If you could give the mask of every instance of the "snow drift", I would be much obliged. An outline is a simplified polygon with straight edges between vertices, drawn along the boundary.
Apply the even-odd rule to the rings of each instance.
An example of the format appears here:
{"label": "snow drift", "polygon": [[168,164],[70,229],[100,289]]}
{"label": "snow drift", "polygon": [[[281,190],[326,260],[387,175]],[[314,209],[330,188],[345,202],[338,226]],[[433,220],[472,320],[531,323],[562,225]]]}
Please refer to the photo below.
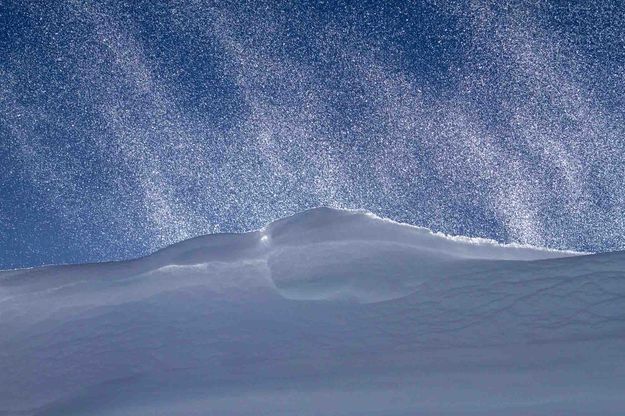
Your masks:
{"label": "snow drift", "polygon": [[245,234],[205,236],[179,243],[144,258],[125,262],[41,268],[0,272],[0,415],[142,415],[165,414],[206,415],[417,415],[622,415],[625,407],[625,253],[591,255],[501,244],[487,240],[450,237],[362,213],[321,208],[276,221],[260,231]]}

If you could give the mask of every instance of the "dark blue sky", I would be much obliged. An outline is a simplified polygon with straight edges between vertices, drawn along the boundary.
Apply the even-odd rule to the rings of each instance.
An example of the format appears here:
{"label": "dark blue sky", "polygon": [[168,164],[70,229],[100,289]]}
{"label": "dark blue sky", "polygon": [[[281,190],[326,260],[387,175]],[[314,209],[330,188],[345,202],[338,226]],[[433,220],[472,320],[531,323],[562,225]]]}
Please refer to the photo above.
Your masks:
{"label": "dark blue sky", "polygon": [[454,234],[490,237],[503,241],[598,251],[625,249],[625,12],[622,2],[502,1],[213,2],[103,1],[35,2],[2,0],[0,6],[0,268],[119,259],[143,255],[168,244],[200,234],[251,230],[276,218],[319,205],[367,209],[384,216]]}

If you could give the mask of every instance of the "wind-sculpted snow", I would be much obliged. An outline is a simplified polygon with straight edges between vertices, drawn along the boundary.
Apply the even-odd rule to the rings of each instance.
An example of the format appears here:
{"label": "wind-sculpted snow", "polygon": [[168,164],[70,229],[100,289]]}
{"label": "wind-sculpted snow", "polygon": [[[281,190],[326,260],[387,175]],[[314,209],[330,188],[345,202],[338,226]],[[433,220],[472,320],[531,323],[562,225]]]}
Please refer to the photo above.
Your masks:
{"label": "wind-sculpted snow", "polygon": [[0,272],[0,414],[69,415],[151,415],[155,414],[284,415],[621,415],[625,406],[625,253],[589,255],[502,244],[487,240],[450,237],[357,212],[317,209],[275,222],[257,232],[234,235],[213,235],[188,240],[141,259],[124,262],[8,271]]}

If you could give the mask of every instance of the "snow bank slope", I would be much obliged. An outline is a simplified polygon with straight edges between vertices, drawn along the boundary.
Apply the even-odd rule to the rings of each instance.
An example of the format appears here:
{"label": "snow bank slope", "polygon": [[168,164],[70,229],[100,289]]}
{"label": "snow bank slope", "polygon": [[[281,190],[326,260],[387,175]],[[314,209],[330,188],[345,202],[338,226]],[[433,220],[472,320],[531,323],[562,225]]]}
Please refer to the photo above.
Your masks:
{"label": "snow bank slope", "polygon": [[625,404],[625,253],[581,256],[526,247],[502,246],[490,241],[448,237],[356,212],[317,209],[272,223],[261,231],[237,235],[213,235],[185,241],[142,259],[117,263],[56,267],[0,272],[0,414],[83,415],[219,414],[224,415],[402,415],[407,414],[474,415],[621,415]]}

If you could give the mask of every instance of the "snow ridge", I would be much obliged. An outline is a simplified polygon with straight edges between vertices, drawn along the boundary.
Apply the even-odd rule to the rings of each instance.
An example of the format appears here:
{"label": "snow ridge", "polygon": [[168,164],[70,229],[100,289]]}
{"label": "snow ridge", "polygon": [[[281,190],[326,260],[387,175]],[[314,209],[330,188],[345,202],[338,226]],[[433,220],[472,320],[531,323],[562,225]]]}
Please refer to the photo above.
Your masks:
{"label": "snow ridge", "polygon": [[625,253],[587,255],[436,234],[426,229],[388,221],[363,212],[319,208],[276,221],[256,232],[205,236],[185,241],[143,258],[125,262],[40,268],[0,272],[0,414],[48,415],[249,414],[348,415],[394,415],[405,414],[486,415],[621,414],[625,404],[625,312]]}

